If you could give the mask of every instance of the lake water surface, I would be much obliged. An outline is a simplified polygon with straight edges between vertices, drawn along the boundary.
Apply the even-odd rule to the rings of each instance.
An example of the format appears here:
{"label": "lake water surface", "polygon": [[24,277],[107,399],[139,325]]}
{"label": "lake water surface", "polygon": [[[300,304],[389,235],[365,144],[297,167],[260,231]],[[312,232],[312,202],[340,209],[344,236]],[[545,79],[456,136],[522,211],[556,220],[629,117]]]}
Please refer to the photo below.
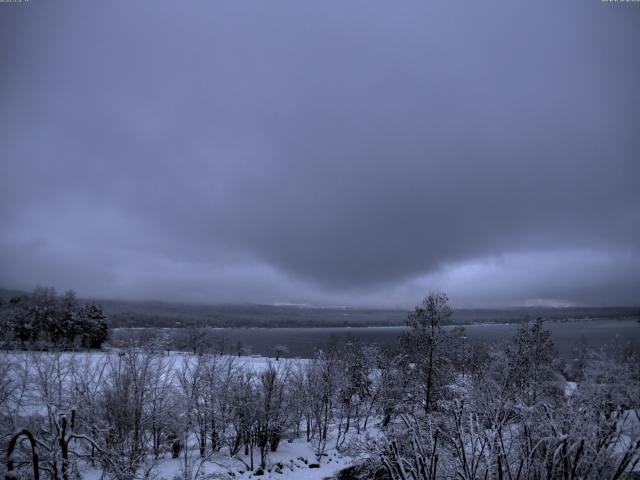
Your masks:
{"label": "lake water surface", "polygon": [[[289,350],[292,357],[310,357],[318,349],[333,343],[342,343],[357,339],[363,342],[384,345],[392,344],[404,332],[404,327],[330,327],[328,328],[223,328],[215,330],[215,334],[224,336],[228,350],[234,351],[239,343],[253,354],[268,356],[274,356],[276,345],[285,345]],[[546,322],[545,326],[551,331],[555,346],[562,357],[570,356],[574,348],[582,344],[597,348],[613,349],[620,348],[629,342],[640,346],[640,323],[635,320],[609,319],[581,320],[562,322]],[[516,324],[473,324],[464,326],[468,338],[470,342],[498,343],[506,341],[512,337],[520,325]]]}

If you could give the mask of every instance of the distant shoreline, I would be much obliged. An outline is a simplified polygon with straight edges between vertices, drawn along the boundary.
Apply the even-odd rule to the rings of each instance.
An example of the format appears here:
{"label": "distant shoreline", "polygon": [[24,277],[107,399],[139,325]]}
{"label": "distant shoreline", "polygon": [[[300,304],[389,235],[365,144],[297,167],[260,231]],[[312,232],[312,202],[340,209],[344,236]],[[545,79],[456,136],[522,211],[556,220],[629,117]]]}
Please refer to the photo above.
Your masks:
{"label": "distant shoreline", "polygon": [[[231,325],[227,326],[220,326],[201,324],[188,324],[168,326],[115,326],[110,329],[114,331],[123,330],[175,330],[195,328],[199,329],[218,330],[247,329],[253,330],[296,329],[318,330],[337,329],[397,329],[406,327],[405,323],[355,324],[342,324],[329,322],[321,325],[306,325],[298,323],[294,323],[289,325],[250,325],[240,324],[235,326]],[[611,321],[640,322],[635,316],[625,316],[623,317],[595,317],[573,318],[556,318],[542,319],[547,323],[573,323],[599,321]],[[530,320],[521,320],[503,321],[455,322],[443,323],[442,327],[495,326],[520,325]]]}

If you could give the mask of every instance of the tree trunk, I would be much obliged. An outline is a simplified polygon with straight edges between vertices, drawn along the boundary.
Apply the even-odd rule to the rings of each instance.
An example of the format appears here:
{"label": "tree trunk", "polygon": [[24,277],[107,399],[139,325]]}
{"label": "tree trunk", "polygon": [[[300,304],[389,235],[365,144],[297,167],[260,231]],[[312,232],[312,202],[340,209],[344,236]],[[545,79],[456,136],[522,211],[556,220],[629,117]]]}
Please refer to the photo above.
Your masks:
{"label": "tree trunk", "polygon": [[13,480],[16,478],[13,474],[14,463],[13,462],[13,450],[14,450],[18,440],[23,435],[27,437],[31,445],[32,452],[33,480],[39,480],[39,460],[37,450],[37,445],[35,439],[29,430],[23,429],[16,433],[10,440],[7,451],[7,471],[5,476],[5,480]]}

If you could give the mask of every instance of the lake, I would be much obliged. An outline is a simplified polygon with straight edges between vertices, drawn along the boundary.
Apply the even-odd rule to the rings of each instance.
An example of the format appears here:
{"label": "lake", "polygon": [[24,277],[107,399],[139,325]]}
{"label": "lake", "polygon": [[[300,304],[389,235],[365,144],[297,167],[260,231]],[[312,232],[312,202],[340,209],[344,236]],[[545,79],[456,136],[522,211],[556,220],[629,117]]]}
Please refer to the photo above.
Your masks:
{"label": "lake", "polygon": [[[325,328],[221,328],[213,330],[214,335],[224,336],[227,350],[235,351],[239,342],[249,353],[265,356],[275,356],[275,345],[285,345],[289,350],[289,357],[310,357],[318,349],[333,343],[343,343],[356,339],[366,343],[375,343],[382,346],[392,344],[404,330],[404,327],[327,327]],[[583,344],[597,348],[614,349],[628,343],[640,345],[640,324],[637,320],[627,319],[596,319],[592,320],[558,321],[546,322],[545,326],[551,331],[555,346],[561,356],[568,357],[576,346]],[[464,326],[470,342],[498,343],[510,339],[519,327],[519,324],[473,324]],[[139,332],[152,329],[114,329],[114,336],[118,338],[130,331]],[[178,332],[180,329],[164,329]]]}

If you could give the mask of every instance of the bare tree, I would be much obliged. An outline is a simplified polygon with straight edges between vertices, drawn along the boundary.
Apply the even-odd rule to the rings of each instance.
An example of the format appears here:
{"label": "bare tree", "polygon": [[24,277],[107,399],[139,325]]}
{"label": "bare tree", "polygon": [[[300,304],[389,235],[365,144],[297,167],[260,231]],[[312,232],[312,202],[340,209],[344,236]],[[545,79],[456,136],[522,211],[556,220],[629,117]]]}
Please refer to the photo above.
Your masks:
{"label": "bare tree", "polygon": [[403,347],[407,355],[407,360],[412,363],[408,372],[413,373],[411,383],[416,389],[416,401],[422,405],[425,414],[429,414],[435,407],[437,402],[442,399],[446,391],[446,387],[451,380],[451,359],[447,353],[447,346],[451,343],[449,337],[442,329],[442,324],[448,321],[452,314],[446,293],[431,293],[408,317],[407,326],[411,329],[402,338]]}
{"label": "bare tree", "polygon": [[260,467],[265,468],[268,455],[270,451],[276,451],[289,420],[286,389],[288,384],[289,369],[287,365],[280,365],[276,366],[269,361],[266,368],[258,374],[257,391],[257,432],[261,458]]}

